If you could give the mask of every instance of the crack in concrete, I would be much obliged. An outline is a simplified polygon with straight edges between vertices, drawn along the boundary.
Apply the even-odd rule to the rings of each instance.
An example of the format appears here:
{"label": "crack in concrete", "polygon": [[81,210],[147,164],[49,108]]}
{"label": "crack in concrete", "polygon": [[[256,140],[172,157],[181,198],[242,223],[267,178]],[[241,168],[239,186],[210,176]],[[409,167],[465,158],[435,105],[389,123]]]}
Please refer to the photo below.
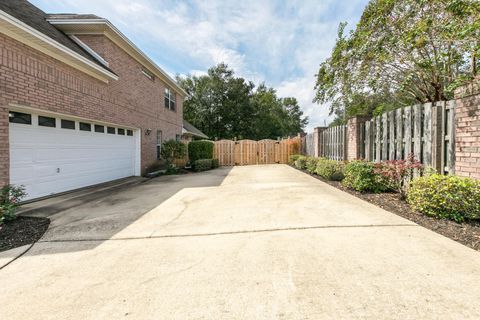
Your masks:
{"label": "crack in concrete", "polygon": [[372,228],[395,227],[420,227],[416,224],[370,224],[368,225],[334,225],[316,226],[294,227],[280,228],[248,230],[231,231],[207,233],[201,233],[161,235],[154,236],[154,235],[138,237],[107,238],[77,239],[57,239],[38,241],[38,243],[72,242],[78,242],[115,241],[138,240],[152,239],[173,238],[203,237],[211,236],[232,235],[240,234],[261,233],[291,231],[297,231],[317,229],[332,229],[355,228]]}

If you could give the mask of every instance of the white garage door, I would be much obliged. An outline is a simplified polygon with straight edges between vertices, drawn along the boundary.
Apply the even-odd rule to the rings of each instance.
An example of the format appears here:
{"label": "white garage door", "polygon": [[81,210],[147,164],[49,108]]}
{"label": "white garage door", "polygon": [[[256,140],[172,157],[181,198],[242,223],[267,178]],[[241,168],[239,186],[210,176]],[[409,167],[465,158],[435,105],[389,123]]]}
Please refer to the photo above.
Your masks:
{"label": "white garage door", "polygon": [[66,117],[46,115],[37,115],[25,112],[9,112],[10,123],[9,130],[10,156],[10,184],[24,185],[28,194],[27,199],[32,199],[117,179],[135,175],[136,163],[140,160],[136,155],[136,131],[119,126],[107,125],[86,121],[73,120]]}

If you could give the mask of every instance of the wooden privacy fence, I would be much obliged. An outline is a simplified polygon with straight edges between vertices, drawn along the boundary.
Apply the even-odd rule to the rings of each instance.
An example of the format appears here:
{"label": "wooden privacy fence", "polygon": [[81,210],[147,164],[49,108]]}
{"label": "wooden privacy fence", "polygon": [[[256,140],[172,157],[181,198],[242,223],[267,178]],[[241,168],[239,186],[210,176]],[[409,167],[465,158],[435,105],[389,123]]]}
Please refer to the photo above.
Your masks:
{"label": "wooden privacy fence", "polygon": [[[318,156],[336,160],[350,160],[359,157],[366,160],[378,162],[388,160],[396,160],[405,159],[411,154],[424,165],[435,168],[439,173],[453,173],[455,165],[455,101],[420,104],[397,109],[393,111],[387,112],[370,120],[358,123],[359,131],[354,125],[352,129],[348,126],[344,125],[324,129],[318,133]],[[356,152],[353,158],[347,154],[350,147]],[[349,141],[349,136],[355,137],[356,141]],[[355,145],[349,146],[349,142]]]}
{"label": "wooden privacy fence", "polygon": [[220,165],[224,166],[245,165],[287,163],[290,155],[300,153],[301,141],[299,137],[280,140],[271,140],[269,139],[257,141],[251,140],[241,140],[237,141],[231,140],[220,140],[214,142],[214,157],[219,160]]}
{"label": "wooden privacy fence", "polygon": [[341,125],[339,126],[331,127],[320,132],[319,137],[319,144],[322,146],[319,148],[320,152],[320,157],[326,158],[339,161],[346,160],[346,149],[347,145],[346,138],[346,133],[347,125]]}
{"label": "wooden privacy fence", "polygon": [[455,155],[454,150],[454,115],[455,101],[448,101],[435,104],[430,103],[417,105],[401,108],[385,113],[370,120],[361,125],[360,133],[362,142],[360,153],[362,157],[370,161],[381,162],[379,161],[405,159],[411,154],[425,166],[432,167],[441,173],[453,173]]}

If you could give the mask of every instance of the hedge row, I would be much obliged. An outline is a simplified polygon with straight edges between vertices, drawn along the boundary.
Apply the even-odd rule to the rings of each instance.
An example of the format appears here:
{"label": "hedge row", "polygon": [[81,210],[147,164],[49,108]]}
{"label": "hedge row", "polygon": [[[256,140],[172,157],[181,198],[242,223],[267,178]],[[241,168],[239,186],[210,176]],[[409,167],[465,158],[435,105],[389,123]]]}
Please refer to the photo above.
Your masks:
{"label": "hedge row", "polygon": [[288,162],[299,169],[306,170],[312,174],[316,174],[328,180],[342,181],[342,184],[348,188],[361,192],[370,192],[375,193],[391,191],[398,192],[404,196],[413,209],[423,214],[438,218],[449,219],[459,222],[480,219],[480,181],[454,176],[447,176],[436,174],[429,174],[413,179],[413,174],[416,170],[423,174],[423,169],[419,162],[413,159],[390,161],[378,163],[356,160],[348,163],[299,155],[292,155]]}
{"label": "hedge row", "polygon": [[192,166],[194,170],[198,172],[218,168],[219,166],[219,160],[217,159],[199,159],[195,161],[194,161]]}

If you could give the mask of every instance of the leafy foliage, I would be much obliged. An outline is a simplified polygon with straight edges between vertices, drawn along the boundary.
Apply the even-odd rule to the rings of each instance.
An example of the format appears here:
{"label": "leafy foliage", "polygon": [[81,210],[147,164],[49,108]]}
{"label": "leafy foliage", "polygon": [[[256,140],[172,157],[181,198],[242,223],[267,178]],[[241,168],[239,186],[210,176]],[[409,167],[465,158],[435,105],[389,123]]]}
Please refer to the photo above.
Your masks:
{"label": "leafy foliage", "polygon": [[15,214],[20,202],[27,194],[24,187],[20,186],[6,185],[0,189],[0,224],[6,221],[10,221],[16,218]]}
{"label": "leafy foliage", "polygon": [[317,174],[325,179],[332,181],[340,181],[344,179],[344,175],[345,165],[343,162],[332,160],[324,159],[320,159],[317,163],[316,170],[316,174]]}
{"label": "leafy foliage", "polygon": [[369,115],[404,105],[452,99],[454,89],[475,76],[480,52],[480,1],[472,0],[404,0],[400,1],[388,0],[371,0],[364,11],[360,21],[354,30],[347,34],[345,23],[340,24],[336,42],[330,57],[320,65],[317,76],[315,101],[322,104],[330,102],[330,113],[335,115],[338,123],[353,115]]}
{"label": "leafy foliage", "polygon": [[469,178],[464,178],[456,176],[447,176],[436,174],[420,177],[411,182],[407,197],[408,203],[416,210],[426,215],[439,218],[445,218],[453,220],[457,222],[461,222],[467,219],[480,219],[480,182]]}
{"label": "leafy foliage", "polygon": [[173,160],[178,159],[185,157],[186,153],[186,145],[183,143],[173,139],[165,141],[162,145],[161,152],[161,157],[166,160],[168,167],[170,167],[173,161]]}
{"label": "leafy foliage", "polygon": [[184,118],[211,138],[226,139],[236,138],[241,139],[252,139],[257,140],[261,139],[282,137],[295,135],[302,131],[308,122],[300,108],[296,99],[292,97],[279,98],[274,89],[269,88],[262,84],[255,89],[254,84],[234,75],[234,71],[224,64],[220,64],[209,69],[207,75],[197,76],[177,77],[177,81],[188,94],[184,102]]}
{"label": "leafy foliage", "polygon": [[309,173],[313,174],[316,172],[317,164],[320,159],[320,158],[311,157],[307,157],[306,162],[306,169]]}
{"label": "leafy foliage", "polygon": [[298,154],[294,154],[290,156],[288,162],[291,165],[295,165],[295,161],[300,157],[303,155]]}
{"label": "leafy foliage", "polygon": [[394,160],[386,161],[376,164],[374,172],[382,176],[385,183],[388,188],[397,192],[401,195],[402,198],[405,198],[406,196],[409,183],[413,178],[415,170],[423,170],[423,165],[419,161],[415,160],[414,156],[410,155],[406,160]]}
{"label": "leafy foliage", "polygon": [[347,187],[360,192],[370,192],[377,193],[386,191],[388,188],[383,178],[379,175],[375,173],[375,167],[374,163],[360,160],[356,160],[348,163],[345,167],[344,173],[345,177],[342,183]]}
{"label": "leafy foliage", "polygon": [[302,155],[303,156],[299,156],[295,162],[295,167],[299,169],[306,169],[307,157]]}
{"label": "leafy foliage", "polygon": [[214,144],[212,141],[204,140],[200,140],[196,141],[193,141],[188,144],[188,151],[189,161],[192,163],[199,159],[212,159],[213,157]]}
{"label": "leafy foliage", "polygon": [[209,170],[213,168],[214,168],[213,159],[198,159],[193,162],[193,169],[198,172],[203,171]]}

